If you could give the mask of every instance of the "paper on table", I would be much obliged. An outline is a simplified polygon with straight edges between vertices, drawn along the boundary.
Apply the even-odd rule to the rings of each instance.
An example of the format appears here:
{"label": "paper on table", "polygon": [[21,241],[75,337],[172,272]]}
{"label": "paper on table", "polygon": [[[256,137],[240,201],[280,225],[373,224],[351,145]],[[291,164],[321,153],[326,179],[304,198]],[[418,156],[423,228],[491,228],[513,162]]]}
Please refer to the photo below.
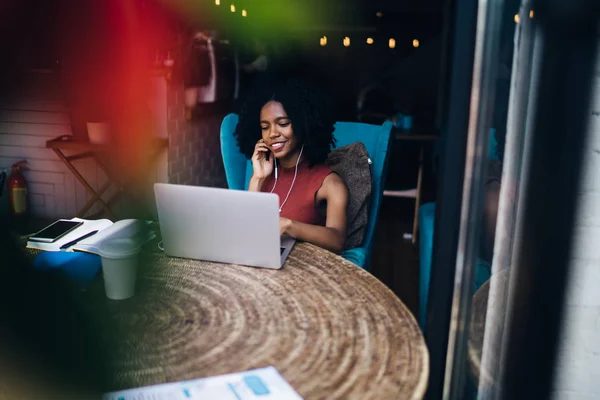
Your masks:
{"label": "paper on table", "polygon": [[[156,235],[151,231],[146,228],[148,222],[142,220],[132,219],[121,220],[114,223],[107,219],[91,220],[87,220],[79,218],[73,218],[70,220],[83,222],[83,224],[55,242],[51,243],[47,243],[32,241],[27,242],[28,248],[50,251],[61,251],[65,252],[82,251],[98,254],[103,241],[109,239],[126,238],[130,238],[135,246],[141,246],[153,239]],[[94,230],[99,232],[66,249],[59,249],[62,245],[77,239]]]}
{"label": "paper on table", "polygon": [[140,247],[155,237],[155,234],[146,228],[147,223],[143,220],[131,219],[120,220],[89,238],[85,239],[71,247],[71,250],[88,252],[96,254],[100,253],[100,247],[105,240],[110,239],[128,238],[132,240],[132,245]]}
{"label": "paper on table", "polygon": [[[79,218],[73,218],[70,220],[75,221],[83,222],[83,224],[53,243],[48,243],[29,241],[26,243],[28,248],[50,251],[66,251],[59,249],[62,245],[74,240],[86,234],[95,230],[101,231],[113,225],[113,222],[107,219],[91,220],[87,220]],[[68,251],[73,251],[69,249]]]}
{"label": "paper on table", "polygon": [[193,380],[169,383],[109,393],[104,394],[103,400],[140,400],[144,399],[185,400],[191,399],[220,400],[303,400],[285,380],[274,367],[269,367],[224,375]]}

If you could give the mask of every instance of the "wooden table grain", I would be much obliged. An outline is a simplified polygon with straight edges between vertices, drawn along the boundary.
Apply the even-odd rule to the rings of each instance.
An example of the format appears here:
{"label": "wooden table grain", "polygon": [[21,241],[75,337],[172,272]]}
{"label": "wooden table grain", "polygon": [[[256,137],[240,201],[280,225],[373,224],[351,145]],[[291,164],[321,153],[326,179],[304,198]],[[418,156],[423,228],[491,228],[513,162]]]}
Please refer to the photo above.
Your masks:
{"label": "wooden table grain", "polygon": [[416,320],[404,304],[384,285],[370,274],[338,256],[309,244],[297,243],[280,271],[168,257],[158,251],[143,255],[140,264],[136,294],[131,300],[117,301],[102,299],[102,309],[108,309],[106,338],[108,353],[113,373],[112,390],[206,377],[273,365],[304,399],[421,399],[426,391],[429,369],[428,351]]}

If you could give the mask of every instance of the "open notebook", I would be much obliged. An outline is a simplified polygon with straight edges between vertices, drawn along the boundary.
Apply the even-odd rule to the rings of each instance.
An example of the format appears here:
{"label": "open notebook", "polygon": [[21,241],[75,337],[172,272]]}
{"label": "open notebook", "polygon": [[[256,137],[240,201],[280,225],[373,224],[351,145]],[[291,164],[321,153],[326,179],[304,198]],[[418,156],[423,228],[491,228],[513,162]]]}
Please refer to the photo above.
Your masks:
{"label": "open notebook", "polygon": [[[83,224],[58,240],[52,243],[47,243],[28,241],[26,246],[29,248],[50,251],[61,251],[66,252],[81,251],[95,254],[99,254],[101,245],[108,239],[127,238],[133,240],[135,245],[141,246],[154,238],[155,234],[146,228],[150,222],[134,219],[127,219],[118,221],[114,223],[108,219],[88,220],[77,218],[72,218],[73,221],[81,221]],[[60,250],[61,246],[95,230],[99,231],[96,234],[77,243],[70,247]]]}

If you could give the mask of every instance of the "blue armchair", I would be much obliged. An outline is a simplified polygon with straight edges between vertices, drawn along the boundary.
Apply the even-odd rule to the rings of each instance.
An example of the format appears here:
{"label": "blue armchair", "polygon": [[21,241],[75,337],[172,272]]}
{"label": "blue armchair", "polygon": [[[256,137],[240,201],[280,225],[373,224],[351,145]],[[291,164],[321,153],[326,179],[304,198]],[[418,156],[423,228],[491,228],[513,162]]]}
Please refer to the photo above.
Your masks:
{"label": "blue armchair", "polygon": [[[344,258],[363,268],[367,268],[370,258],[376,224],[383,193],[383,186],[385,182],[388,160],[387,156],[392,142],[390,133],[393,124],[389,120],[381,125],[374,125],[362,123],[344,122],[336,122],[334,134],[338,148],[356,142],[361,142],[365,145],[372,162],[372,173],[373,177],[371,201],[368,225],[362,247],[346,250],[341,254]],[[252,174],[252,165],[239,150],[234,133],[239,117],[235,114],[229,114],[224,119],[221,126],[221,150],[226,174],[227,184],[230,189],[246,190]]]}

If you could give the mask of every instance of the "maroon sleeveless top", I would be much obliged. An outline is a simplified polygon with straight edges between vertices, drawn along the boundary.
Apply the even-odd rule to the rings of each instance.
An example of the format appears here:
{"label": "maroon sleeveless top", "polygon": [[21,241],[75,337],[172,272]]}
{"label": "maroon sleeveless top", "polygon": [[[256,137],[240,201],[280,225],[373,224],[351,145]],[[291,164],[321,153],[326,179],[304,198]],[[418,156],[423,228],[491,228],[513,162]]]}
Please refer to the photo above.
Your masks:
{"label": "maroon sleeveless top", "polygon": [[[293,180],[295,168],[284,169],[279,164],[278,169],[278,179],[273,192],[279,196],[279,201],[280,207],[283,205],[280,216],[304,223],[324,226],[326,218],[318,212],[316,201],[316,193],[321,187],[326,176],[333,171],[325,165],[316,165],[309,169],[307,161],[303,161],[299,163],[296,179],[292,189],[291,185]],[[270,193],[275,183],[274,172],[265,181],[260,191]],[[284,202],[291,187],[291,191],[287,200],[284,205]]]}

